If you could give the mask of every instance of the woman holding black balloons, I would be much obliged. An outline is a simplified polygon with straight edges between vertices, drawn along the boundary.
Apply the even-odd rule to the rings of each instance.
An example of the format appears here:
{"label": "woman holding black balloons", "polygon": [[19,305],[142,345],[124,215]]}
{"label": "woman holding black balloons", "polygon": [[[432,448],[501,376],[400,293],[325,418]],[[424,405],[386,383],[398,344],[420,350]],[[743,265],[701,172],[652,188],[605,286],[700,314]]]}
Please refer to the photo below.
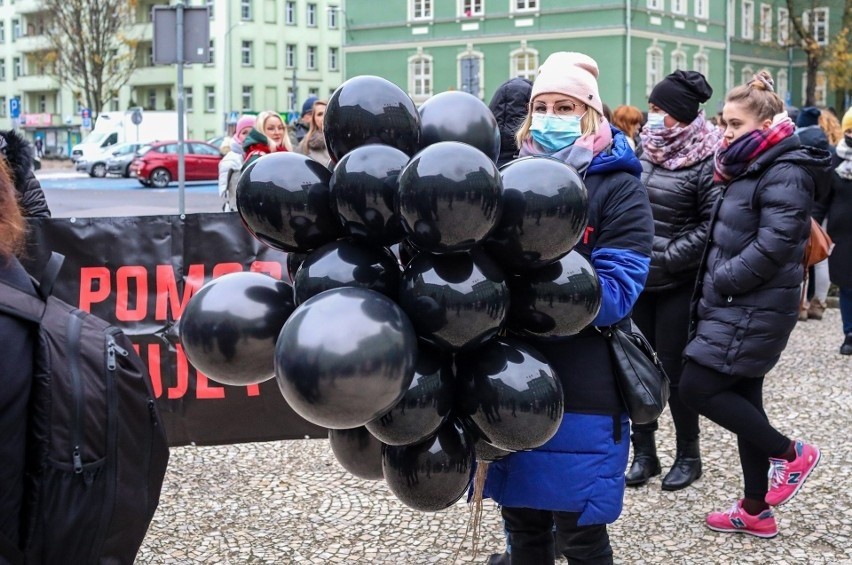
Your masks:
{"label": "woman holding black balloons", "polygon": [[254,127],[244,139],[243,146],[245,154],[243,170],[258,158],[264,155],[281,151],[293,151],[291,144],[284,122],[279,114],[273,111],[265,111],[258,114]]}
{"label": "woman holding black balloons", "polygon": [[484,493],[500,504],[508,535],[512,563],[554,564],[554,521],[556,549],[571,562],[612,563],[612,552],[605,524],[616,521],[621,511],[628,452],[628,421],[613,374],[606,339],[595,327],[624,323],[644,285],[650,263],[653,223],[646,191],[639,179],[641,166],[622,133],[605,121],[597,84],[598,66],[594,60],[581,53],[557,52],[547,58],[534,81],[528,113],[516,136],[522,155],[550,156],[574,167],[584,179],[589,195],[589,219],[585,233],[575,249],[590,260],[596,271],[603,291],[600,311],[592,325],[570,338],[535,343],[558,375],[565,393],[565,413],[557,435],[538,449],[513,454],[491,464]]}
{"label": "woman holding black balloons", "polygon": [[[634,307],[633,319],[656,350],[671,382],[669,405],[676,433],[676,453],[674,463],[662,481],[662,490],[673,491],[687,487],[701,476],[702,470],[699,447],[699,416],[679,399],[678,389],[688,333],[690,304],[699,265],[706,242],[710,215],[720,189],[713,181],[713,156],[722,139],[721,130],[706,121],[701,105],[709,99],[713,91],[703,75],[697,72],[677,70],[655,85],[649,97],[649,120],[640,133],[642,152],[642,179],[647,189],[654,216],[655,231],[651,267],[645,289]],[[633,462],[626,476],[627,486],[640,486],[661,472],[654,436],[658,426],[655,422],[632,425]]]}

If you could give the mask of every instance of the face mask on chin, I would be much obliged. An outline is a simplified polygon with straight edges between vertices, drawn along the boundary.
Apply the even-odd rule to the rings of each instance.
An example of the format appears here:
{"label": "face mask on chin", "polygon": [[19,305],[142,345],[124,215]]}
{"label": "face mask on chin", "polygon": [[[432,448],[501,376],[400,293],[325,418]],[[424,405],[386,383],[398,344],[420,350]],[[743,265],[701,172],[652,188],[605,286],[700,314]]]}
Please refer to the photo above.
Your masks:
{"label": "face mask on chin", "polygon": [[551,115],[534,114],[532,118],[530,129],[533,140],[549,153],[554,153],[572,145],[582,136],[581,116],[570,116],[562,117]]}

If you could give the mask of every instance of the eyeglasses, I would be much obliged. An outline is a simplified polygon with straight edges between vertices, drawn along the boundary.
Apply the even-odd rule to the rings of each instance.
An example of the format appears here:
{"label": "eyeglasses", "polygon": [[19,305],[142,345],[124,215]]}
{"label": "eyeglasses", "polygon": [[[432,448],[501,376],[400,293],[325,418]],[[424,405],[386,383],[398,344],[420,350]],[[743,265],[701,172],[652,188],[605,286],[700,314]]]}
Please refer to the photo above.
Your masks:
{"label": "eyeglasses", "polygon": [[568,101],[561,101],[553,105],[549,105],[544,102],[540,101],[532,104],[531,109],[533,114],[542,114],[551,113],[558,116],[566,116],[575,114],[581,111],[585,111],[589,107],[585,104]]}

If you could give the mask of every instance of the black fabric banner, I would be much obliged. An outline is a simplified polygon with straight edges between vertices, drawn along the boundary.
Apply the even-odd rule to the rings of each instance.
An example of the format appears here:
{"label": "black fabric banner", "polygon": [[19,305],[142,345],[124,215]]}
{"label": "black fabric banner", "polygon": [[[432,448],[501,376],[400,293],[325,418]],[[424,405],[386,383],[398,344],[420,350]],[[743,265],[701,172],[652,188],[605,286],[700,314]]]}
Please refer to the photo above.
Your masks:
{"label": "black fabric banner", "polygon": [[65,260],[53,294],[122,328],[137,347],[139,354],[147,362],[169,441],[172,446],[191,444],[208,445],[327,436],[327,430],[301,419],[285,402],[274,379],[258,386],[240,387],[218,385],[194,369],[188,362],[180,346],[169,342],[170,330],[192,296],[205,282],[227,273],[241,271],[262,272],[286,281],[286,254],[264,246],[245,230],[237,213],[208,213],[179,216],[32,219],[24,264],[37,279],[51,252],[63,253]]}

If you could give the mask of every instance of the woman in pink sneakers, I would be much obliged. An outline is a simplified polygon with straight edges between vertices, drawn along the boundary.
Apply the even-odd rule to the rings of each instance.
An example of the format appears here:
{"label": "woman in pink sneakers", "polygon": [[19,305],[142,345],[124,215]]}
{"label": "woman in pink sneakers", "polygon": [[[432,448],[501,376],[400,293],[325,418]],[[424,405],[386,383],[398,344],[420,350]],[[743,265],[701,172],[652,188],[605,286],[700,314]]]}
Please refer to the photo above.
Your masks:
{"label": "woman in pink sneakers", "polygon": [[770,74],[762,72],[750,83],[733,89],[727,94],[723,114],[724,139],[715,156],[715,176],[724,186],[712,216],[708,241],[699,275],[680,390],[682,400],[698,412],[736,435],[744,480],[744,496],[728,511],[708,514],[706,524],[715,531],[745,533],[769,539],[778,533],[772,508],[792,499],[821,458],[818,448],[787,437],[771,426],[762,405],[763,379],[778,360],[797,321],[804,245],[809,235],[811,207],[816,189],[829,185],[829,153],[801,144],[780,98],[774,92]]}

